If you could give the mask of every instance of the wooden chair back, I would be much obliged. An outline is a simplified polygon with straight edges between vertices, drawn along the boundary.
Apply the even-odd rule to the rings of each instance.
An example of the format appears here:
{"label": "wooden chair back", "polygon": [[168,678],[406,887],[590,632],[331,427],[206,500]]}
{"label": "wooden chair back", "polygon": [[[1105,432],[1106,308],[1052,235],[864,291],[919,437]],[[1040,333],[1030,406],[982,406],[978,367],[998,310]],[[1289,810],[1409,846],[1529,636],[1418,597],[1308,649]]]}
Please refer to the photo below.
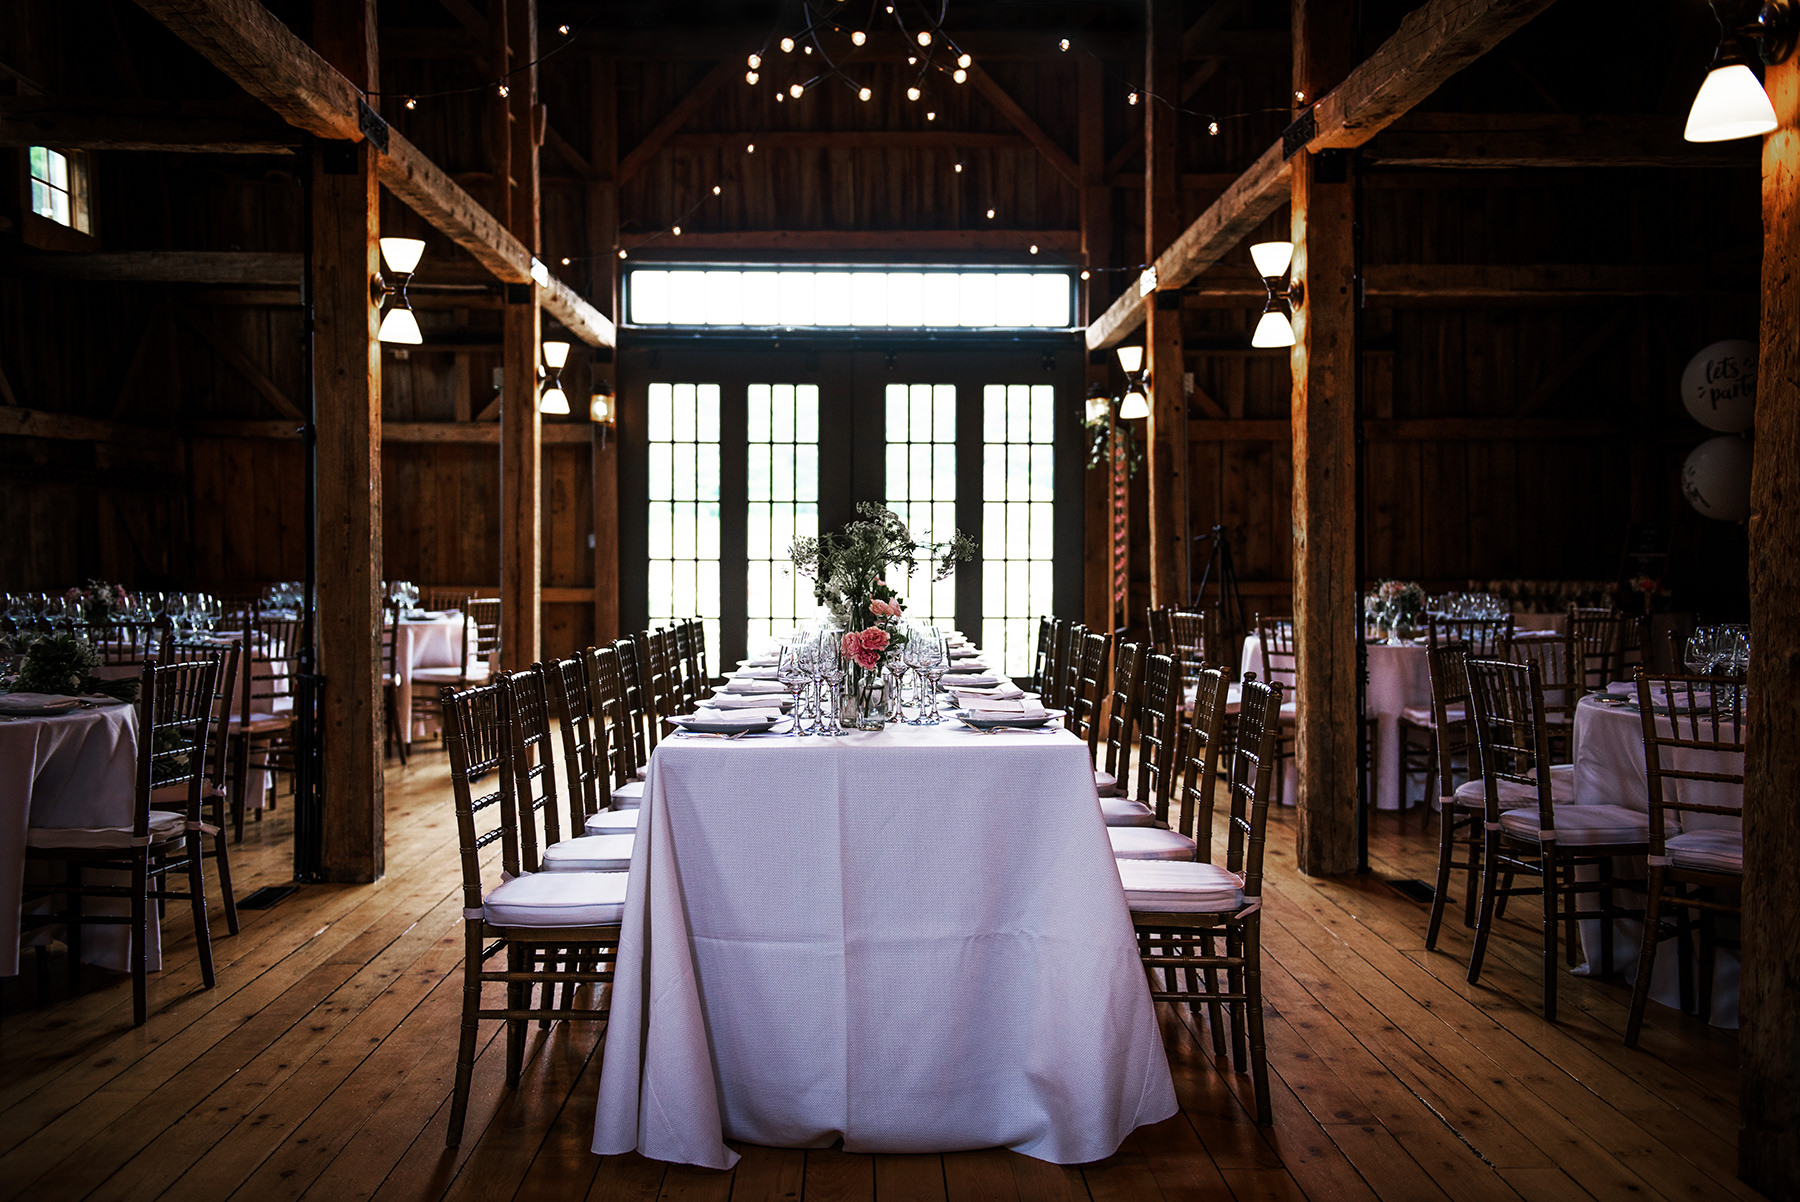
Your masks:
{"label": "wooden chair back", "polygon": [[1271,793],[1272,771],[1280,769],[1277,748],[1283,692],[1281,683],[1257,681],[1252,673],[1243,681],[1237,736],[1232,751],[1227,786],[1230,809],[1227,846],[1226,869],[1242,876],[1245,906],[1261,901],[1267,814]]}
{"label": "wooden chair back", "polygon": [[213,724],[206,777],[214,790],[223,793],[229,790],[230,771],[228,751],[230,724],[233,711],[242,646],[241,641],[233,640],[220,644],[177,643],[170,634],[165,636],[158,657],[163,663],[186,662],[215,658],[219,659],[219,670],[215,685],[212,714]]}
{"label": "wooden chair back", "polygon": [[1546,732],[1557,763],[1572,759],[1572,740],[1574,712],[1582,694],[1581,675],[1573,666],[1577,661],[1571,656],[1571,643],[1566,634],[1560,638],[1515,638],[1510,659],[1520,663],[1528,663],[1536,667]]}
{"label": "wooden chair back", "polygon": [[1035,688],[1048,706],[1056,704],[1054,697],[1058,684],[1062,677],[1062,663],[1068,652],[1070,631],[1070,624],[1060,618],[1051,618],[1050,640],[1042,674],[1035,683]]}
{"label": "wooden chair back", "polygon": [[693,642],[695,635],[695,623],[691,620],[683,620],[672,627],[673,653],[672,671],[677,682],[676,701],[682,712],[690,712],[699,700],[700,688],[697,665],[693,653]]}
{"label": "wooden chair back", "polygon": [[1672,826],[1685,830],[1683,815],[1706,814],[1742,820],[1746,722],[1743,677],[1696,676],[1671,674],[1649,675],[1640,668],[1634,675],[1642,724],[1649,800],[1650,856],[1666,859],[1666,839]]}
{"label": "wooden chair back", "polygon": [[456,589],[444,587],[427,587],[421,589],[419,603],[422,608],[428,611],[444,613],[454,611],[464,611],[471,594],[465,589]]}
{"label": "wooden chair back", "polygon": [[1222,748],[1228,685],[1227,672],[1218,668],[1201,668],[1194,675],[1196,690],[1192,722],[1188,729],[1181,760],[1181,780],[1178,797],[1180,810],[1176,829],[1196,841],[1197,858],[1204,863],[1212,861],[1212,830],[1215,802],[1214,797]]}
{"label": "wooden chair back", "polygon": [[1137,783],[1133,796],[1139,801],[1151,806],[1159,823],[1166,823],[1175,782],[1176,754],[1179,746],[1181,706],[1176,671],[1172,657],[1157,652],[1144,657],[1142,703],[1139,710],[1139,751]]}
{"label": "wooden chair back", "polygon": [[596,805],[604,791],[610,804],[610,791],[632,779],[637,767],[618,652],[615,646],[588,648],[585,657],[590,711],[593,717],[593,740],[596,768],[610,784],[596,787]]}
{"label": "wooden chair back", "polygon": [[1628,636],[1634,624],[1630,616],[1614,609],[1569,605],[1567,612],[1565,632],[1571,669],[1571,677],[1578,687],[1600,688],[1624,677],[1624,660],[1627,641],[1635,641],[1635,632]]}
{"label": "wooden chair back", "polygon": [[1044,695],[1045,704],[1068,710],[1073,707],[1073,698],[1079,682],[1081,648],[1087,632],[1085,625],[1068,622],[1060,633],[1056,672],[1051,685],[1051,694]]}
{"label": "wooden chair back", "polygon": [[683,654],[687,662],[687,674],[692,683],[693,690],[690,699],[690,707],[698,702],[705,692],[710,678],[710,671],[705,624],[700,618],[688,619],[684,624],[688,631],[688,640]]}
{"label": "wooden chair back", "polygon": [[503,634],[501,627],[501,599],[497,597],[470,597],[465,599],[462,607],[465,619],[465,679],[482,679],[498,671],[502,656]]}
{"label": "wooden chair back", "polygon": [[1091,760],[1097,751],[1101,724],[1100,720],[1106,687],[1106,668],[1111,639],[1108,635],[1090,632],[1083,635],[1078,661],[1077,682],[1068,709],[1064,725],[1087,742]]}
{"label": "wooden chair back", "polygon": [[184,811],[188,823],[200,823],[202,787],[208,772],[207,752],[214,724],[215,700],[223,656],[218,650],[196,653],[195,657],[165,664],[151,658],[145,663],[138,702],[138,741],[132,833],[137,840],[148,840],[152,791],[184,786]]}
{"label": "wooden chair back", "polygon": [[285,712],[291,715],[294,696],[294,681],[302,634],[301,619],[260,617],[245,627],[240,674],[239,715],[248,723],[253,717],[276,716],[281,712],[276,705],[278,699],[287,698],[290,706]]}
{"label": "wooden chair back", "polygon": [[484,896],[480,858],[482,851],[496,841],[502,842],[502,872],[516,876],[521,870],[516,824],[510,815],[509,732],[503,713],[500,681],[458,690],[445,685],[439,693],[455,806],[465,914],[480,913]]}
{"label": "wooden chair back", "polygon": [[1500,796],[1501,781],[1525,788],[1537,797],[1541,830],[1554,831],[1554,810],[1549,769],[1551,763],[1542,684],[1537,663],[1478,659],[1471,659],[1466,663],[1480,768],[1484,782],[1487,823],[1497,824],[1504,809]]}
{"label": "wooden chair back", "polygon": [[655,744],[646,745],[646,727],[648,723],[645,682],[639,654],[639,643],[637,637],[622,637],[613,644],[619,662],[625,717],[625,727],[631,743],[630,757],[633,773],[640,766],[647,764],[649,751]]}
{"label": "wooden chair back", "polygon": [[1457,617],[1428,611],[1426,615],[1427,643],[1432,649],[1443,643],[1462,643],[1468,655],[1488,659],[1511,659],[1515,619],[1510,615],[1497,618]]}
{"label": "wooden chair back", "polygon": [[503,674],[500,678],[503,721],[507,729],[511,808],[517,825],[519,865],[523,872],[540,871],[543,849],[561,840],[561,822],[557,776],[550,738],[547,693],[542,665],[534,665],[527,669]]}
{"label": "wooden chair back", "polygon": [[382,684],[386,687],[395,687],[399,679],[397,668],[398,626],[400,611],[400,602],[390,599],[383,602],[383,613],[380,631],[380,655],[383,675]]}
{"label": "wooden chair back", "polygon": [[1208,665],[1225,665],[1230,661],[1223,648],[1218,646],[1217,614],[1212,610],[1196,611],[1172,610],[1167,614],[1170,627],[1171,653],[1184,672],[1190,679]]}
{"label": "wooden chair back", "polygon": [[1048,679],[1049,663],[1054,643],[1055,619],[1048,616],[1040,617],[1030,688],[1041,695]]}
{"label": "wooden chair back", "polygon": [[1255,618],[1255,625],[1263,653],[1263,677],[1266,683],[1279,683],[1288,691],[1294,687],[1297,669],[1297,649],[1293,619],[1269,617],[1258,614]]}
{"label": "wooden chair back", "polygon": [[1174,649],[1174,640],[1172,626],[1172,606],[1150,607],[1146,612],[1147,624],[1150,634],[1150,646],[1155,653],[1172,654]]}
{"label": "wooden chair back", "polygon": [[88,623],[86,629],[86,639],[94,649],[101,665],[111,667],[139,666],[157,654],[160,642],[159,633],[151,621],[120,621]]}
{"label": "wooden chair back", "polygon": [[578,655],[547,661],[543,666],[551,712],[560,729],[564,770],[567,785],[571,835],[580,834],[585,826],[585,819],[599,808],[599,781],[605,770],[603,735],[598,733],[605,717],[592,709],[583,656]]}
{"label": "wooden chair back", "polygon": [[1141,702],[1141,666],[1145,651],[1143,645],[1135,643],[1120,643],[1114,656],[1113,685],[1108,697],[1105,771],[1115,777],[1122,791],[1126,790],[1134,746],[1138,709]]}
{"label": "wooden chair back", "polygon": [[1431,704],[1434,726],[1440,796],[1447,807],[1455,788],[1454,765],[1459,756],[1465,764],[1465,772],[1472,775],[1478,770],[1478,756],[1472,742],[1472,712],[1469,705],[1468,662],[1471,654],[1469,644],[1457,641],[1432,643],[1428,651],[1428,666],[1432,691]]}

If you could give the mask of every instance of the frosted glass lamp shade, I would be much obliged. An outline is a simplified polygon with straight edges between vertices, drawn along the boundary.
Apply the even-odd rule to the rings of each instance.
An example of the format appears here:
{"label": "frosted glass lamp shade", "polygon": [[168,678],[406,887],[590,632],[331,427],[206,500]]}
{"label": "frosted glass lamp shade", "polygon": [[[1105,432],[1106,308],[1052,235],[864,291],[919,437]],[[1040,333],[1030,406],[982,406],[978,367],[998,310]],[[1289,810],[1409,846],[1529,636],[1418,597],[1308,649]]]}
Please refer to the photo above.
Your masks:
{"label": "frosted glass lamp shade", "polygon": [[1145,349],[1141,346],[1119,346],[1116,352],[1122,369],[1129,374],[1136,374],[1141,368]]}
{"label": "frosted glass lamp shade", "polygon": [[590,400],[590,421],[610,426],[615,424],[614,405],[614,397],[609,393],[594,393]]}
{"label": "frosted glass lamp shade", "polygon": [[1138,420],[1150,417],[1150,409],[1146,395],[1142,388],[1134,385],[1123,397],[1118,415],[1120,420]]}
{"label": "frosted glass lamp shade", "polygon": [[1286,347],[1294,346],[1295,338],[1291,324],[1286,314],[1275,308],[1263,313],[1252,338],[1251,346],[1259,348]]}
{"label": "frosted glass lamp shade", "polygon": [[386,313],[378,330],[378,338],[380,342],[417,345],[423,342],[422,333],[414,315],[410,308],[396,305]]}
{"label": "frosted glass lamp shade", "polygon": [[1707,76],[1697,94],[1689,115],[1684,135],[1689,142],[1711,142],[1759,136],[1775,130],[1778,123],[1768,96],[1750,68],[1741,62],[1716,66]]}
{"label": "frosted glass lamp shade", "polygon": [[1278,279],[1285,275],[1291,263],[1293,248],[1292,242],[1268,242],[1253,244],[1250,248],[1251,256],[1258,272],[1264,279]]}
{"label": "frosted glass lamp shade", "polygon": [[425,248],[424,240],[395,237],[384,237],[379,240],[382,258],[389,269],[398,274],[409,275],[415,271]]}
{"label": "frosted glass lamp shade", "polygon": [[541,396],[538,407],[540,414],[567,415],[571,411],[567,396],[559,386],[551,385]]}
{"label": "frosted glass lamp shade", "polygon": [[561,369],[566,363],[571,345],[564,341],[548,341],[543,344],[543,353],[546,366],[552,369]]}

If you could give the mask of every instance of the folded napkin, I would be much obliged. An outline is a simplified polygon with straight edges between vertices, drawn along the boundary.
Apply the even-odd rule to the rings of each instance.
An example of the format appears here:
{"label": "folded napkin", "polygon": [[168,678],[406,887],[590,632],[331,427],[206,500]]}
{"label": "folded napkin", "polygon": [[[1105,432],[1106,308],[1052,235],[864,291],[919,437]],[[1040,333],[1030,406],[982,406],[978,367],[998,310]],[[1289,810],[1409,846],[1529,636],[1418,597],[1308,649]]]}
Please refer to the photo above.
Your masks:
{"label": "folded napkin", "polygon": [[730,679],[737,680],[773,680],[777,678],[777,670],[773,667],[746,667],[728,674]]}
{"label": "folded napkin", "polygon": [[746,708],[729,711],[700,712],[694,715],[676,715],[669,720],[678,724],[691,721],[709,725],[723,725],[753,727],[760,727],[779,720],[782,715],[778,708]]}
{"label": "folded napkin", "polygon": [[0,712],[17,711],[28,711],[37,712],[71,710],[82,706],[82,700],[76,697],[28,692],[16,692],[0,696]]}
{"label": "folded napkin", "polygon": [[[736,694],[719,692],[704,701],[701,705],[719,709],[741,709],[768,708],[771,700],[767,694]],[[782,703],[787,705],[788,699],[783,697]]]}
{"label": "folded napkin", "polygon": [[739,694],[757,694],[784,693],[788,691],[785,686],[776,680],[770,679],[744,678],[732,678],[722,691]]}
{"label": "folded napkin", "polygon": [[1048,715],[1048,711],[1035,701],[982,698],[979,705],[967,705],[963,707],[966,712],[978,718],[993,717],[1008,717],[1029,718],[1044,717]]}
{"label": "folded napkin", "polygon": [[978,687],[958,686],[958,680],[951,679],[950,684],[957,686],[954,690],[958,696],[1007,696],[1016,700],[1027,694],[1016,684],[995,684],[995,686]]}
{"label": "folded napkin", "polygon": [[941,679],[944,687],[954,689],[975,686],[999,686],[1002,682],[1001,678],[991,675],[956,673],[946,675]]}
{"label": "folded napkin", "polygon": [[740,667],[776,667],[779,663],[778,657],[770,656],[759,656],[744,659],[740,661]]}
{"label": "folded napkin", "polygon": [[949,667],[951,672],[962,674],[985,672],[989,670],[989,665],[976,658],[953,658]]}

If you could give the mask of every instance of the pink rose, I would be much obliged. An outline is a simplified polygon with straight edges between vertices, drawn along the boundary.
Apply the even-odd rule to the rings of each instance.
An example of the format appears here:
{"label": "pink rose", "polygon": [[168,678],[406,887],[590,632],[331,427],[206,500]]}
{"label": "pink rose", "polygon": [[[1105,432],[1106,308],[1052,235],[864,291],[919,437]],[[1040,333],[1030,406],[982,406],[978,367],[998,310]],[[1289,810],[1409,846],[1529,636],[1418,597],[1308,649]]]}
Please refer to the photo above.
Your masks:
{"label": "pink rose", "polygon": [[861,633],[861,645],[864,650],[873,652],[878,655],[885,650],[891,640],[888,632],[877,627],[870,627]]}
{"label": "pink rose", "polygon": [[841,637],[841,648],[844,655],[855,657],[861,649],[862,632],[851,631],[844,633]]}
{"label": "pink rose", "polygon": [[883,617],[899,617],[902,611],[899,604],[878,599],[872,599],[869,604],[869,608],[872,614]]}

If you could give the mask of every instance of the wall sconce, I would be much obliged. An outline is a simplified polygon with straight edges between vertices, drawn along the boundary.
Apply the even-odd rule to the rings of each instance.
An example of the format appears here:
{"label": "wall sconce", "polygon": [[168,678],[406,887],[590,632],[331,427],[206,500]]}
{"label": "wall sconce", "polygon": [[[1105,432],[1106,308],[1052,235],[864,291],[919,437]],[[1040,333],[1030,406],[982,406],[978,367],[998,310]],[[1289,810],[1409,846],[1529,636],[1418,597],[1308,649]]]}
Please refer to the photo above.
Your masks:
{"label": "wall sconce", "polygon": [[1291,306],[1302,303],[1302,285],[1292,282],[1285,289],[1280,286],[1291,265],[1293,243],[1284,241],[1253,244],[1250,249],[1253,260],[1268,293],[1264,309],[1252,338],[1251,346],[1260,348],[1293,346],[1295,339],[1290,318]]}
{"label": "wall sconce", "polygon": [[[1690,142],[1712,142],[1764,135],[1777,128],[1777,120],[1767,95],[1748,63],[1743,42],[1754,41],[1758,55],[1765,64],[1777,64],[1791,56],[1800,37],[1800,4],[1793,0],[1770,0],[1759,7],[1754,18],[1740,24],[1736,19],[1738,4],[1714,2],[1711,6],[1722,34],[1707,75],[1693,102],[1683,136]],[[1733,14],[1729,19],[1721,10],[1722,6]]]}
{"label": "wall sconce", "polygon": [[605,447],[608,433],[616,430],[617,419],[616,398],[609,381],[599,380],[590,398],[589,411],[590,421],[599,427],[600,446]]}
{"label": "wall sconce", "polygon": [[560,385],[560,373],[566,362],[570,347],[569,342],[552,341],[543,343],[544,360],[547,371],[547,381],[538,403],[539,414],[568,415],[571,411],[567,397]]}
{"label": "wall sconce", "polygon": [[1103,384],[1094,384],[1089,388],[1085,401],[1085,424],[1103,423],[1111,412],[1112,400]]}
{"label": "wall sconce", "polygon": [[423,343],[422,334],[406,295],[406,287],[420,260],[425,244],[421,239],[384,237],[379,240],[382,259],[396,280],[391,286],[379,271],[371,280],[371,297],[378,310],[386,296],[391,295],[395,298],[381,322],[377,336],[380,342],[416,345]]}
{"label": "wall sconce", "polygon": [[1116,351],[1121,367],[1127,375],[1127,386],[1120,403],[1118,418],[1123,421],[1138,420],[1149,417],[1148,385],[1143,368],[1145,348],[1141,346],[1120,346]]}

